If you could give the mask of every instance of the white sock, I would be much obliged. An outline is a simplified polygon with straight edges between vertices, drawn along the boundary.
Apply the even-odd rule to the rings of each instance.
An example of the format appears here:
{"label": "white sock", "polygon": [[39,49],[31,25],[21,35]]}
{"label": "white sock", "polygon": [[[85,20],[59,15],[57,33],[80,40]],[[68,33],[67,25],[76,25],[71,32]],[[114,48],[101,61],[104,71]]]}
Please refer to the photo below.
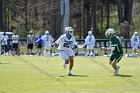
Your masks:
{"label": "white sock", "polygon": [[69,70],[70,75],[72,72],[72,70]]}

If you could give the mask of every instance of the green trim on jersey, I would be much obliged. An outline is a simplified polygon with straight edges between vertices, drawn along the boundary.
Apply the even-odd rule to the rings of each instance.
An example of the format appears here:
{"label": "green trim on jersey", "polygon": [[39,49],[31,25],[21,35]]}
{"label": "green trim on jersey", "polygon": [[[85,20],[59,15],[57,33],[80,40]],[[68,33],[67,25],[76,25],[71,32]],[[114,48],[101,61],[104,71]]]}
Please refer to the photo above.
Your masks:
{"label": "green trim on jersey", "polygon": [[116,55],[119,54],[123,54],[123,51],[122,46],[120,42],[120,41],[116,35],[113,35],[111,39],[110,40],[110,46],[112,50],[113,48],[112,53]]}

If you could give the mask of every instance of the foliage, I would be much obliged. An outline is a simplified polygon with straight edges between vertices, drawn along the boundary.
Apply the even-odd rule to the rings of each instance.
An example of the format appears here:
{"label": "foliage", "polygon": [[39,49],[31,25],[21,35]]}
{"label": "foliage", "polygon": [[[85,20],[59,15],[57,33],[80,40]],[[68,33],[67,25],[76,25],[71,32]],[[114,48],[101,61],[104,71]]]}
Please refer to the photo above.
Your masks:
{"label": "foliage", "polygon": [[[61,34],[63,29],[62,27],[63,23],[62,16],[60,16],[60,0],[8,0],[9,2],[9,12],[7,13],[7,17],[9,16],[10,27],[9,27],[12,31],[12,28],[15,28],[15,30],[18,30],[20,37],[22,37],[24,38],[28,33],[31,29],[35,33],[39,31],[43,32],[42,33],[46,30],[49,30],[53,36],[58,36],[55,38],[58,38]],[[78,39],[86,38],[85,37],[87,34],[88,29],[89,30],[93,30],[94,29],[93,33],[95,34],[97,38],[102,38],[104,32],[107,28],[107,19],[108,21],[107,14],[107,4],[109,4],[110,13],[109,16],[110,17],[109,22],[109,27],[112,27],[116,29],[114,30],[117,30],[119,25],[118,20],[117,0],[74,0],[70,0],[70,26],[72,26],[75,28],[77,36],[78,35],[79,35]],[[137,21],[139,17],[135,16],[138,15],[135,11],[139,11],[139,0],[135,0],[134,2],[136,2],[134,6],[133,14],[134,20],[134,24],[136,21],[136,30],[139,31],[138,21]],[[96,9],[96,23],[95,22],[93,19],[93,18],[94,8],[97,8]],[[97,25],[96,26],[96,29],[93,25],[93,23]],[[97,6],[96,7],[93,8],[93,6]],[[129,30],[132,32],[134,31]],[[102,16],[101,14],[102,11]]]}

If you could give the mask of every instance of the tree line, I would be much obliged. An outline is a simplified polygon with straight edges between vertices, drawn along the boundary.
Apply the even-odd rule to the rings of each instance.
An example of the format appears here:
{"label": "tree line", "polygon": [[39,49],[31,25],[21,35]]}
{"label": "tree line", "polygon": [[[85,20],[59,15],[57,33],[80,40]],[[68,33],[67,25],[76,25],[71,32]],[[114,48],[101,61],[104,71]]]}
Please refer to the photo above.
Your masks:
{"label": "tree line", "polygon": [[[126,38],[129,38],[130,33],[131,29],[131,25],[133,24],[132,15],[133,0],[70,0],[70,26],[72,26],[75,30],[76,38],[79,39],[84,39],[86,36],[88,31],[91,30],[96,38],[104,38],[104,34],[105,30],[111,27],[118,31],[117,33],[120,34]],[[53,37],[58,38],[63,32],[63,16],[61,16],[61,6],[61,0],[0,0],[0,31],[17,31],[20,36],[20,37],[25,38],[29,31],[32,30],[34,33],[39,32],[43,33],[45,30],[49,30]]]}

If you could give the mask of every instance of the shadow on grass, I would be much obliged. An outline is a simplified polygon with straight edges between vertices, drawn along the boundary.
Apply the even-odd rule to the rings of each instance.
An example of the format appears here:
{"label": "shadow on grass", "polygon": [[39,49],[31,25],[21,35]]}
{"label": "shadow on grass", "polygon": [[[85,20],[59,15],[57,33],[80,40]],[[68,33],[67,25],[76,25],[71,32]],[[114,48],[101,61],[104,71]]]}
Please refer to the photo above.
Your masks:
{"label": "shadow on grass", "polygon": [[[89,77],[86,75],[70,75],[70,77]],[[65,76],[59,76],[62,77],[67,77]],[[68,74],[68,76],[69,76],[69,75]]]}
{"label": "shadow on grass", "polygon": [[9,63],[1,63],[0,61],[0,64],[11,64]]}
{"label": "shadow on grass", "polygon": [[132,77],[132,75],[124,75],[120,74],[117,76],[122,77]]}

